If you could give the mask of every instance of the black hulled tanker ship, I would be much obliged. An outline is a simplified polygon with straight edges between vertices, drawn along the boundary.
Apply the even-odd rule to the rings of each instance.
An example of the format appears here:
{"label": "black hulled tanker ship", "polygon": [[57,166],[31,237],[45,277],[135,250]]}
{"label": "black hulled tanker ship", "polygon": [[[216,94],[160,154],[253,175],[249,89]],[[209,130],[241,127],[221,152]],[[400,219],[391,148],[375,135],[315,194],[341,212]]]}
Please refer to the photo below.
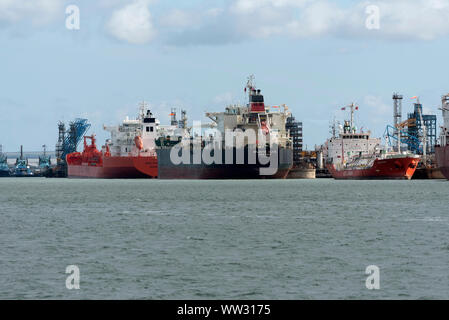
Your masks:
{"label": "black hulled tanker ship", "polygon": [[[194,163],[194,150],[189,151],[189,163],[173,164],[171,160],[172,147],[163,147],[157,149],[158,165],[158,177],[161,179],[277,179],[285,179],[292,165],[292,149],[281,147],[270,154],[270,149],[266,158],[275,157],[278,164],[277,168],[270,168],[269,165],[261,163],[257,158],[260,150],[252,151],[256,153],[256,159],[255,163],[249,161],[248,151],[251,152],[248,147],[227,149],[229,153],[232,149],[234,163],[228,164],[225,162],[226,154],[226,150],[222,149],[221,163],[206,163],[201,159],[201,163]],[[243,163],[239,164],[236,163],[236,154],[243,151],[245,155]],[[266,174],[260,169],[267,169]]]}
{"label": "black hulled tanker ship", "polygon": [[290,137],[285,125],[290,113],[285,105],[282,109],[276,105],[272,110],[264,104],[264,98],[260,91],[253,86],[253,77],[250,77],[245,89],[249,96],[249,102],[247,106],[232,105],[227,107],[225,112],[211,113],[205,113],[213,122],[202,127],[185,128],[182,134],[172,136],[161,134],[157,140],[158,176],[161,179],[282,179],[286,177],[293,164],[293,150]]}

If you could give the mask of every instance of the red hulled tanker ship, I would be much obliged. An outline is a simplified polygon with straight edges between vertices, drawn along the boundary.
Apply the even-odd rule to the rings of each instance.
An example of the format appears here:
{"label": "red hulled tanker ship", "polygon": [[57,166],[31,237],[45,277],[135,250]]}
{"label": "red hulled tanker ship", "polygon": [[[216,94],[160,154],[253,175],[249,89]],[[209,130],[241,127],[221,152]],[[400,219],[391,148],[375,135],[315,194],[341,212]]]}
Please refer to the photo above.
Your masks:
{"label": "red hulled tanker ship", "polygon": [[358,111],[358,107],[353,104],[347,107],[351,109],[351,121],[344,121],[344,125],[337,137],[335,124],[333,128],[333,137],[326,142],[327,163],[327,167],[333,178],[338,179],[411,179],[416,169],[419,162],[419,156],[394,152],[389,152],[380,149],[381,138],[370,138],[370,132],[357,132],[353,124],[353,119],[354,109]]}
{"label": "red hulled tanker ship", "polygon": [[393,154],[391,157],[382,159],[383,158],[369,159],[373,163],[363,166],[350,166],[339,169],[334,165],[328,165],[328,169],[333,177],[336,179],[405,179],[411,179],[415,171],[419,161],[419,159],[411,156],[407,157],[400,156],[396,158]]}
{"label": "red hulled tanker ship", "polygon": [[[95,136],[84,136],[84,149],[82,153],[77,152],[67,155],[68,177],[73,178],[106,178],[110,179],[139,178],[156,178],[158,173],[157,164],[157,158],[155,150],[155,139],[158,123],[149,110],[144,114],[144,103],[138,118],[134,120],[125,119],[120,126],[104,128],[111,133],[111,139],[107,140],[101,151],[97,149]],[[90,144],[86,143],[88,139],[92,142]]]}

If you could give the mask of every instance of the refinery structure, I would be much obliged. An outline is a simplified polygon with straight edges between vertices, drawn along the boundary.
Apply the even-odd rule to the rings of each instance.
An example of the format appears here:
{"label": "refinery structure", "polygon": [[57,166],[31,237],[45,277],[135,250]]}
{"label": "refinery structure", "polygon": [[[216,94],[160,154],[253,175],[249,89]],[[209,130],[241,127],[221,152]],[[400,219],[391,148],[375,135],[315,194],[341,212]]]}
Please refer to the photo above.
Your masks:
{"label": "refinery structure", "polygon": [[423,107],[418,96],[415,96],[410,99],[415,100],[413,104],[413,112],[407,113],[407,118],[403,121],[403,95],[394,92],[393,97],[393,126],[388,125],[385,132],[385,137],[387,145],[397,152],[409,152],[421,157],[419,165],[413,177],[415,179],[441,179],[443,176],[437,166],[437,162],[435,156],[435,148],[438,143],[437,130],[437,116],[430,114],[424,114]]}
{"label": "refinery structure", "polygon": [[393,111],[394,126],[388,126],[387,129],[386,134],[389,144],[394,147],[396,151],[407,150],[417,154],[424,155],[433,154],[437,143],[437,119],[436,115],[423,114],[423,107],[419,100],[419,97],[414,97],[411,99],[416,99],[414,106],[413,112],[409,113],[406,120],[402,122],[402,106],[403,96],[395,92],[393,95],[394,106]]}

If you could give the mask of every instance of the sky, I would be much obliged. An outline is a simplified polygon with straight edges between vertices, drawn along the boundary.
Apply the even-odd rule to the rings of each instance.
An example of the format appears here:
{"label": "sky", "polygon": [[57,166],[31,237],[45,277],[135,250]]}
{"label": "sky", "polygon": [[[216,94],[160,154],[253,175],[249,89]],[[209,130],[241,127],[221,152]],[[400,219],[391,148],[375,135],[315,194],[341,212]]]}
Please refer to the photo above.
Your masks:
{"label": "sky", "polygon": [[[262,90],[268,105],[286,104],[297,119],[304,123],[304,142],[309,150],[322,143],[329,137],[329,126],[332,119],[342,120],[349,115],[340,108],[353,102],[360,106],[355,118],[359,128],[372,131],[374,136],[381,137],[387,124],[393,123],[392,94],[398,92],[404,95],[403,118],[413,109],[412,96],[419,96],[426,113],[438,114],[440,124],[441,96],[449,92],[447,53],[449,49],[449,0],[390,0],[368,1],[297,0],[192,0],[188,1],[136,0],[0,0],[0,143],[5,151],[17,151],[22,144],[27,151],[39,151],[44,143],[52,151],[57,139],[57,124],[59,120],[67,122],[79,117],[88,119],[92,126],[89,133],[95,133],[101,143],[108,137],[102,126],[117,124],[127,116],[136,117],[139,102],[146,100],[162,124],[168,124],[170,108],[186,109],[190,123],[194,120],[209,121],[204,116],[205,111],[221,112],[230,103],[247,103],[243,90],[248,76],[254,73],[256,86]],[[79,29],[75,12],[68,5],[75,5],[79,12]]]}

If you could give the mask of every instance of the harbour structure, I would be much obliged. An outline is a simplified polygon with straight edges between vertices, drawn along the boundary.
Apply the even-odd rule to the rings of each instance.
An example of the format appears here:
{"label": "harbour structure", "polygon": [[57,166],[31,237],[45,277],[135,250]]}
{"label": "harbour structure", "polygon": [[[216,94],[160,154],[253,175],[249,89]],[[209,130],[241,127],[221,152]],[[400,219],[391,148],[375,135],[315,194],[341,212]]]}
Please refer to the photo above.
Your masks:
{"label": "harbour structure", "polygon": [[400,126],[402,122],[402,104],[403,96],[398,93],[393,93],[394,108],[393,109],[394,129],[394,133],[396,137],[396,146],[395,151],[400,152],[401,152],[401,133]]}
{"label": "harbour structure", "polygon": [[303,147],[303,122],[297,121],[293,115],[290,115],[287,119],[286,125],[286,129],[289,133],[292,141],[293,159],[294,165],[299,165],[302,157]]}
{"label": "harbour structure", "polygon": [[[138,178],[153,178],[157,177],[157,163],[155,147],[155,141],[159,125],[159,121],[155,118],[149,109],[147,104],[144,102],[140,104],[140,109],[137,119],[132,119],[126,118],[120,125],[114,126],[104,126],[104,129],[110,133],[111,137],[99,151],[97,148],[95,135],[88,136],[84,136],[84,148],[82,152],[72,152],[67,155],[68,177],[73,178],[96,178],[115,179]],[[90,139],[90,144],[86,141]]]}
{"label": "harbour structure", "polygon": [[329,171],[335,179],[411,179],[415,171],[419,161],[419,157],[411,154],[405,154],[393,151],[389,152],[382,147],[380,138],[371,138],[371,131],[365,132],[357,129],[354,123],[354,112],[360,108],[353,103],[341,109],[343,110],[350,109],[350,120],[345,120],[337,134],[337,129],[333,127],[333,136],[326,143],[326,159],[327,167]]}
{"label": "harbour structure", "polygon": [[402,121],[402,106],[403,96],[398,93],[393,93],[393,120],[394,126],[387,125],[386,130],[384,135],[386,139],[387,144],[393,151],[398,152],[406,151],[411,149],[415,150],[419,150],[420,146],[420,140],[417,136],[409,134],[409,127],[416,127],[416,121],[413,119],[409,119],[405,121]]}
{"label": "harbour structure", "polygon": [[447,94],[442,96],[442,104],[441,108],[443,120],[443,125],[441,128],[439,139],[439,144],[435,148],[435,153],[437,165],[446,179],[449,179],[449,94]]}
{"label": "harbour structure", "polygon": [[8,177],[11,175],[11,171],[8,165],[6,155],[3,154],[3,150],[2,149],[3,147],[0,143],[0,177]]}
{"label": "harbour structure", "polygon": [[58,141],[56,145],[55,153],[56,157],[56,166],[46,171],[46,177],[67,177],[68,172],[67,167],[66,156],[69,154],[77,151],[77,148],[83,137],[90,127],[91,126],[87,119],[78,118],[69,123],[69,127],[67,130],[65,123],[61,121],[58,124]]}
{"label": "harbour structure", "polygon": [[[249,76],[245,91],[248,95],[248,102],[247,106],[237,105],[229,105],[224,112],[206,112],[206,116],[213,122],[204,126],[207,130],[203,133],[200,128],[186,128],[183,133],[169,137],[162,133],[157,139],[158,177],[162,179],[244,179],[285,178],[293,164],[293,151],[292,142],[286,127],[287,120],[291,115],[287,106],[275,106],[271,108],[265,105],[264,97],[254,84],[254,76]],[[226,140],[227,133],[236,133],[244,135],[254,134],[254,142],[247,136],[242,139],[236,139]],[[269,163],[261,161],[263,157],[270,159]]]}
{"label": "harbour structure", "polygon": [[417,146],[416,143],[413,143],[412,139],[408,140],[408,150],[416,154],[420,154],[424,155],[433,154],[435,149],[434,150],[437,140],[437,120],[436,115],[427,114],[423,114],[423,107],[419,100],[419,97],[416,97],[416,103],[414,103],[414,109],[412,113],[408,113],[408,135],[422,141],[421,146]]}
{"label": "harbour structure", "polygon": [[289,133],[292,142],[293,156],[293,165],[288,174],[286,179],[314,179],[316,176],[316,154],[314,151],[308,152],[303,150],[303,122],[297,121],[293,115],[292,115],[287,118],[286,129]]}

